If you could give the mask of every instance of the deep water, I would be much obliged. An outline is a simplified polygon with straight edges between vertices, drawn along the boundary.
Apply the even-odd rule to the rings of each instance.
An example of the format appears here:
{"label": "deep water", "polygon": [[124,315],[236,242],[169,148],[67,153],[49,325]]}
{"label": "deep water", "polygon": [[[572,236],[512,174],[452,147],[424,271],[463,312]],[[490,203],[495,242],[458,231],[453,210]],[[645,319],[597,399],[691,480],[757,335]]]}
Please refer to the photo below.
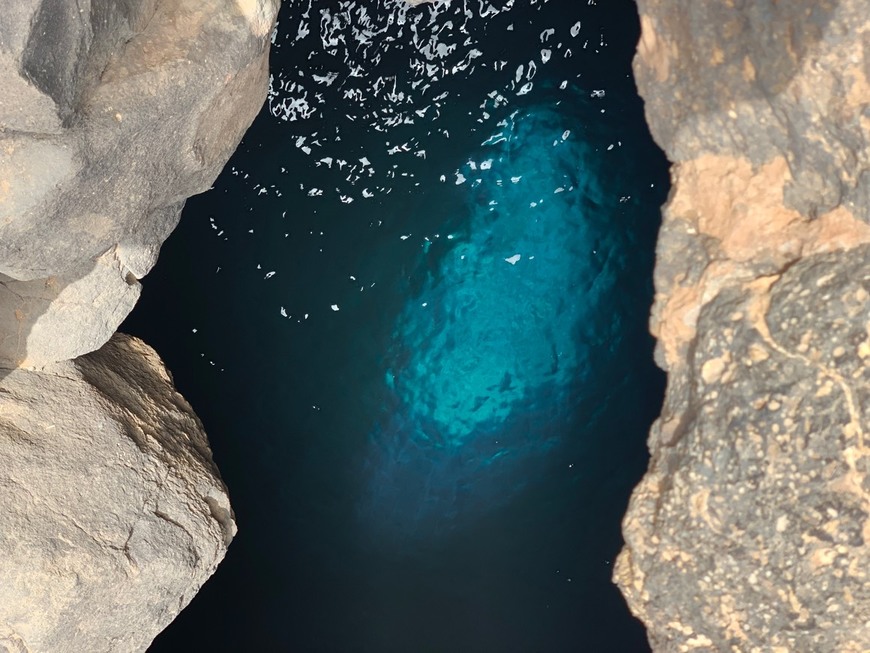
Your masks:
{"label": "deep water", "polygon": [[629,68],[639,27],[631,1],[442,2],[410,9],[395,0],[372,2],[284,2],[274,40],[270,100],[212,191],[191,199],[124,329],[154,345],[204,422],[241,528],[218,572],[150,651],[620,652],[648,651],[644,634],[610,580],[628,495],[646,467],[645,437],[663,398],[663,376],[652,363],[652,341],[647,333],[654,242],[667,185],[667,164],[647,132]]}

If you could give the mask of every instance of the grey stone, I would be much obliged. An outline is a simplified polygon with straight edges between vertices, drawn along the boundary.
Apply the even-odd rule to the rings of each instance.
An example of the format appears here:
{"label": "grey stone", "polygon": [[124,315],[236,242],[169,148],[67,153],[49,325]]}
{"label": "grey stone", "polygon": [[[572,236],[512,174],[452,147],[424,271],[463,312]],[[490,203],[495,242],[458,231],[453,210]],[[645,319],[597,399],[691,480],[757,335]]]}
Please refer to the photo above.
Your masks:
{"label": "grey stone", "polygon": [[[278,5],[277,0],[83,0],[74,4],[59,0],[25,0],[6,10],[0,22],[0,273],[7,279],[79,288],[79,299],[63,305],[64,319],[52,314],[61,307],[47,303],[21,320],[20,304],[0,301],[0,323],[17,322],[21,332],[46,332],[49,324],[79,323],[73,334],[65,333],[62,346],[43,336],[16,338],[14,350],[0,349],[0,366],[37,365],[85,354],[106,341],[126,314],[115,305],[91,306],[86,299],[106,289],[124,298],[125,311],[135,303],[135,290],[129,289],[153,266],[161,244],[175,226],[185,198],[208,189],[265,100],[268,84],[268,52],[270,35]],[[114,280],[107,279],[105,258],[113,258]]]}
{"label": "grey stone", "polygon": [[236,531],[232,510],[199,421],[152,350],[136,339],[113,333],[135,304],[140,292],[138,280],[154,266],[161,244],[176,225],[186,197],[208,189],[264,101],[268,83],[267,57],[278,0],[24,0],[5,5],[0,21],[0,487],[0,652],[140,652],[188,603],[222,559]]}
{"label": "grey stone", "polygon": [[0,651],[102,652],[143,650],[189,601],[216,568],[236,530],[226,490],[215,468],[202,426],[185,400],[173,389],[171,379],[153,350],[134,338],[118,334],[98,351],[73,361],[50,364],[38,370],[13,370],[0,383],[0,493]]}
{"label": "grey stone", "polygon": [[81,350],[92,351],[102,346],[106,334],[111,335],[134,306],[139,297],[141,288],[132,272],[121,264],[116,251],[112,251],[94,261],[90,268],[70,277],[52,277],[30,281],[19,281],[0,275],[0,305],[8,309],[0,312],[0,347],[18,366],[29,367],[38,362],[27,359],[27,351],[40,352],[40,358],[63,360],[75,357]]}

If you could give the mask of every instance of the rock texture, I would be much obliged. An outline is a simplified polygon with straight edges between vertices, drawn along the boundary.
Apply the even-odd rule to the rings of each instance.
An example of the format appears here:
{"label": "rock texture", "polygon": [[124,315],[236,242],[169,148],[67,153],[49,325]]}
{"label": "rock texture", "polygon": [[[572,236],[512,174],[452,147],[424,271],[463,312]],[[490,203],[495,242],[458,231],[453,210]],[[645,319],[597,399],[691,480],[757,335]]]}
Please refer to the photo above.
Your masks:
{"label": "rock texture", "polygon": [[268,45],[279,0],[78,0],[20,0],[6,6],[0,19],[0,334],[0,366],[33,366],[66,359],[94,350],[107,340],[138,299],[140,279],[154,263],[161,244],[175,226],[185,198],[208,189],[265,100],[268,83]]}
{"label": "rock texture", "polygon": [[870,252],[870,18],[865,0],[736,1],[638,0],[642,31],[634,69],[652,133],[672,161],[673,190],[666,207],[658,246],[652,330],[658,339],[657,360],[669,373],[664,410],[650,433],[651,467],[633,495],[623,526],[626,542],[614,575],[633,612],[645,623],[655,651],[870,651]]}
{"label": "rock texture", "polygon": [[134,338],[118,335],[96,353],[36,370],[14,370],[0,385],[0,467],[0,651],[15,653],[30,651],[71,653],[144,650],[215,570],[236,530],[225,487],[220,481],[201,424],[183,398],[173,389],[171,379],[153,350]]}
{"label": "rock texture", "polygon": [[0,653],[141,651],[179,613],[221,561],[235,532],[232,510],[199,421],[178,393],[155,353],[140,341],[112,333],[137,302],[140,278],[152,267],[188,196],[208,189],[265,100],[268,84],[268,48],[278,6],[277,0],[18,0],[5,4],[0,20],[0,583]]}

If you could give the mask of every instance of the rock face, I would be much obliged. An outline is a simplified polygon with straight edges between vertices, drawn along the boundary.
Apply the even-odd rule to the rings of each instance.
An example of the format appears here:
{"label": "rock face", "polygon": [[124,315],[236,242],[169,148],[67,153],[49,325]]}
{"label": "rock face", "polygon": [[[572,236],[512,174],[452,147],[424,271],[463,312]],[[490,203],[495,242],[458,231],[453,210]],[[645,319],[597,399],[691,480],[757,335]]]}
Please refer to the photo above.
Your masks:
{"label": "rock face", "polygon": [[0,653],[140,651],[188,604],[223,557],[236,529],[226,490],[214,465],[201,425],[152,350],[133,338],[112,334],[139,298],[139,279],[151,269],[188,196],[208,189],[265,100],[268,84],[268,49],[279,0],[16,0],[5,5],[0,20],[0,517]]}
{"label": "rock face", "polygon": [[634,69],[652,133],[672,161],[673,191],[666,206],[657,252],[656,297],[651,326],[658,340],[657,359],[669,377],[664,409],[650,434],[651,468],[634,492],[623,526],[626,542],[614,575],[633,612],[646,624],[655,651],[866,651],[870,646],[870,248],[870,20],[865,0],[728,1],[638,0],[642,30]]}
{"label": "rock face", "polygon": [[5,8],[0,24],[0,334],[0,366],[33,366],[66,359],[94,350],[106,341],[135,304],[140,290],[137,281],[151,269],[162,242],[175,227],[185,198],[208,189],[265,100],[268,82],[268,44],[279,0],[83,0],[73,3],[56,0],[20,0]]}
{"label": "rock face", "polygon": [[51,364],[38,371],[16,370],[7,375],[0,388],[0,482],[2,493],[0,523],[0,651],[102,652],[144,650],[215,570],[236,530],[225,487],[220,481],[201,424],[183,398],[173,389],[171,380],[154,351],[134,338],[118,335],[98,351],[73,361]]}

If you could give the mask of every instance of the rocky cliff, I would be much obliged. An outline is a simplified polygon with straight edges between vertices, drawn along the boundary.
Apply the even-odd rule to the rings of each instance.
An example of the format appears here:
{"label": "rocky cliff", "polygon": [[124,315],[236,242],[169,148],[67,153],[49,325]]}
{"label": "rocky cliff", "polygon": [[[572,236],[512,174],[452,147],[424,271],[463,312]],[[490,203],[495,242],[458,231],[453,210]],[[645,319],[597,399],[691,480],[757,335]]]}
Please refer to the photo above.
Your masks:
{"label": "rocky cliff", "polygon": [[268,49],[279,0],[22,0],[4,5],[0,25],[0,458],[0,651],[142,651],[186,604],[219,563],[235,531],[232,511],[199,421],[173,386],[155,353],[138,340],[112,334],[139,298],[139,280],[154,264],[161,244],[175,226],[186,197],[208,189],[265,100],[268,83]]}
{"label": "rocky cliff", "polygon": [[638,0],[642,31],[635,61],[636,78],[652,133],[672,162],[672,192],[664,209],[655,272],[656,295],[651,325],[658,342],[657,361],[669,373],[665,406],[650,435],[651,464],[634,493],[623,526],[626,541],[614,575],[633,612],[645,623],[655,651],[866,651],[870,646],[870,224],[870,19],[865,0],[752,0],[746,1]]}

